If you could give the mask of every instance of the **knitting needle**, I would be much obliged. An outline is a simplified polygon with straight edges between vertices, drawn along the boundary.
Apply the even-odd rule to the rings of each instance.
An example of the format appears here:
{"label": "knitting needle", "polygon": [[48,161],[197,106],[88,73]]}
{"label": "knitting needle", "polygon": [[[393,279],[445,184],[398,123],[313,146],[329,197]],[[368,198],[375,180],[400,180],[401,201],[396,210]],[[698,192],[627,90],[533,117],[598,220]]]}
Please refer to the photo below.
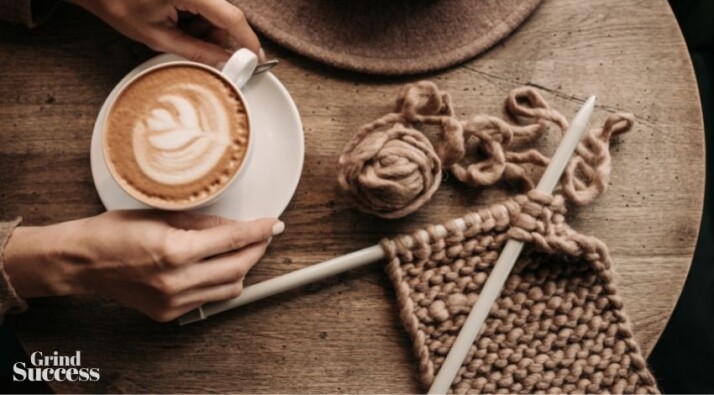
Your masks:
{"label": "knitting needle", "polygon": [[[509,239],[499,257],[485,284],[435,378],[429,390],[428,394],[445,394],[450,388],[472,345],[476,339],[490,311],[501,291],[511,271],[523,248],[523,242]],[[591,96],[577,113],[552,158],[536,188],[540,192],[548,194],[552,193],[587,127],[588,122],[594,108],[595,97]]]}
{"label": "knitting needle", "polygon": [[[375,245],[333,259],[316,264],[246,287],[238,297],[223,301],[208,303],[178,318],[179,325],[184,325],[203,320],[213,315],[305,285],[317,281],[369,264],[380,261],[386,257],[384,251],[380,245]],[[446,228],[442,225],[437,225],[435,230],[438,237],[445,237],[448,233]],[[462,219],[456,219],[455,224],[457,228],[463,231],[467,226]],[[403,241],[409,249],[413,246],[412,238],[407,238]],[[419,230],[421,238],[428,239],[429,235],[423,230]]]}
{"label": "knitting needle", "polygon": [[[301,269],[246,287],[239,297],[222,301],[208,303],[180,317],[177,323],[184,325],[203,320],[213,315],[251,303],[317,281],[363,266],[383,260],[386,256],[380,245],[375,245]],[[448,233],[444,225],[436,225],[435,229],[437,237],[445,237]],[[462,219],[455,219],[455,226],[462,231],[467,227]],[[413,239],[405,238],[407,248],[413,247]],[[420,230],[421,236],[425,239],[430,238],[424,230]],[[551,164],[556,163],[555,159]]]}

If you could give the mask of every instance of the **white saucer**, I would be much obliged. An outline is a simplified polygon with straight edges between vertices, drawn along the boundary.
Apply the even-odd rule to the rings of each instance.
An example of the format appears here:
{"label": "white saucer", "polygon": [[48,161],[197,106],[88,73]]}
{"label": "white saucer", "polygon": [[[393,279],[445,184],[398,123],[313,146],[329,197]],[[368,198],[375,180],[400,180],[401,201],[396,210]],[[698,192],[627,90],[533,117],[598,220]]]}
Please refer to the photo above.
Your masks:
{"label": "white saucer", "polygon": [[[236,220],[247,220],[264,217],[279,217],[292,199],[300,178],[304,159],[304,140],[302,124],[297,108],[289,93],[278,79],[268,71],[253,77],[242,90],[251,110],[251,119],[254,127],[255,145],[250,166],[242,176],[212,205],[195,210],[200,213],[217,215]],[[128,79],[147,68],[160,63],[183,59],[174,55],[163,54],[155,57],[138,66],[120,81],[105,101],[97,118],[92,136],[90,157],[93,179],[101,201],[107,210],[149,208],[123,191],[110,174],[105,162],[102,146],[102,135],[103,123],[109,104]]]}

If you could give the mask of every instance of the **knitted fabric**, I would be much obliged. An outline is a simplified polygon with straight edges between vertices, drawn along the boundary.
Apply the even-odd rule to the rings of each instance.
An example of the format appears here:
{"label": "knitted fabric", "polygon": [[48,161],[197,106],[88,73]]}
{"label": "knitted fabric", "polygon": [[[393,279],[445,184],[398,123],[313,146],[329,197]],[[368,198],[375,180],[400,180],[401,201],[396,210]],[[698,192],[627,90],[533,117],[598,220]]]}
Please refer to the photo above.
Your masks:
{"label": "knitted fabric", "polygon": [[21,223],[21,218],[6,222],[0,222],[0,325],[3,321],[6,313],[18,313],[26,310],[27,306],[26,302],[18,296],[14,288],[11,283],[10,279],[4,269],[4,250],[13,230]]}
{"label": "knitted fabric", "polygon": [[[512,238],[526,243],[526,248],[517,262],[488,318],[480,335],[472,346],[451,387],[451,392],[522,393],[546,392],[551,393],[657,393],[656,384],[634,339],[629,321],[615,286],[611,258],[605,245],[597,239],[577,233],[565,223],[565,198],[561,195],[549,196],[533,191],[463,216],[466,230],[460,231],[454,220],[444,224],[449,234],[439,238],[433,225],[407,236],[383,240],[381,244],[388,258],[387,272],[396,290],[400,317],[413,342],[421,384],[426,390],[433,380],[478,296],[507,239]],[[408,247],[407,237],[413,241],[413,247]]]}

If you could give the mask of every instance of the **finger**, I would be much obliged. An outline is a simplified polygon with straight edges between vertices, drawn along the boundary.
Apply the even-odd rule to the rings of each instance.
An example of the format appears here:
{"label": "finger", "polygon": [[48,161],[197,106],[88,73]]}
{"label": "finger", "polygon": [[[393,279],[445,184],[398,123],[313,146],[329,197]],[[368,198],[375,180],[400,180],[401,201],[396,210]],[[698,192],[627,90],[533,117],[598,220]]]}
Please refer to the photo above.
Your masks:
{"label": "finger", "polygon": [[223,28],[229,31],[234,40],[242,47],[248,48],[257,55],[261,47],[259,39],[248,23],[243,12],[241,10],[225,0],[196,0],[189,2],[176,2],[176,8],[198,13],[219,28]]}
{"label": "finger", "polygon": [[[264,218],[259,220],[222,225],[202,230],[179,232],[176,237],[180,239],[171,241],[175,243],[185,243],[181,245],[190,247],[188,262],[195,262],[213,256],[240,249],[248,245],[266,240],[271,237],[280,233],[284,230],[284,223],[274,218]],[[181,237],[186,238],[181,241]]]}
{"label": "finger", "polygon": [[246,276],[249,271],[260,259],[264,254],[268,245],[267,241],[253,244],[236,252],[223,254],[205,261],[198,262],[194,264],[180,267],[165,275],[170,277],[169,281],[174,285],[179,294],[188,290],[238,281]]}
{"label": "finger", "polygon": [[194,37],[216,44],[222,48],[227,49],[233,52],[239,48],[238,44],[232,38],[228,30],[216,27],[199,15],[197,18],[189,22],[182,27],[182,30]]}
{"label": "finger", "polygon": [[172,316],[171,320],[178,318],[191,311],[198,308],[204,304],[205,303],[199,302],[201,303],[195,303],[186,305],[173,309],[172,313],[170,315]]}
{"label": "finger", "polygon": [[156,31],[151,39],[153,44],[152,48],[159,51],[172,53],[183,57],[190,60],[214,66],[218,63],[227,61],[230,55],[222,48],[212,43],[207,42],[191,36],[174,27],[163,29]]}
{"label": "finger", "polygon": [[201,306],[204,303],[193,303],[193,304],[178,306],[180,307],[172,307],[168,308],[161,306],[156,307],[147,309],[142,309],[148,316],[156,321],[163,322],[167,322],[175,319]]}
{"label": "finger", "polygon": [[201,304],[214,301],[219,301],[234,298],[240,295],[243,289],[243,279],[229,283],[228,283],[200,288],[191,290],[173,299],[171,304],[174,306],[182,306],[192,304],[201,303]]}
{"label": "finger", "polygon": [[237,43],[232,38],[227,30],[218,28],[213,28],[203,37],[208,41],[216,44],[223,48],[228,49],[232,51],[236,51],[239,47]]}
{"label": "finger", "polygon": [[164,218],[167,224],[175,228],[186,230],[202,230],[222,225],[233,224],[237,222],[223,217],[211,215],[204,215],[188,212],[169,212],[164,214]]}

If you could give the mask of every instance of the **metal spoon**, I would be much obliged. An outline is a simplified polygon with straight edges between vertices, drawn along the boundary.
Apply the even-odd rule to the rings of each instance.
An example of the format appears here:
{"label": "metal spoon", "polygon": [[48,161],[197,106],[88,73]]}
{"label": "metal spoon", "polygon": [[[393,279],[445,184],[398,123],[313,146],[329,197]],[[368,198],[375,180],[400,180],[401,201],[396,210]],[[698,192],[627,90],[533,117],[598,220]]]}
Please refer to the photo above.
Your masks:
{"label": "metal spoon", "polygon": [[279,64],[279,60],[275,59],[270,59],[272,60],[267,60],[267,61],[256,66],[255,70],[254,70],[252,75],[255,75],[263,73],[271,69],[277,65]]}

